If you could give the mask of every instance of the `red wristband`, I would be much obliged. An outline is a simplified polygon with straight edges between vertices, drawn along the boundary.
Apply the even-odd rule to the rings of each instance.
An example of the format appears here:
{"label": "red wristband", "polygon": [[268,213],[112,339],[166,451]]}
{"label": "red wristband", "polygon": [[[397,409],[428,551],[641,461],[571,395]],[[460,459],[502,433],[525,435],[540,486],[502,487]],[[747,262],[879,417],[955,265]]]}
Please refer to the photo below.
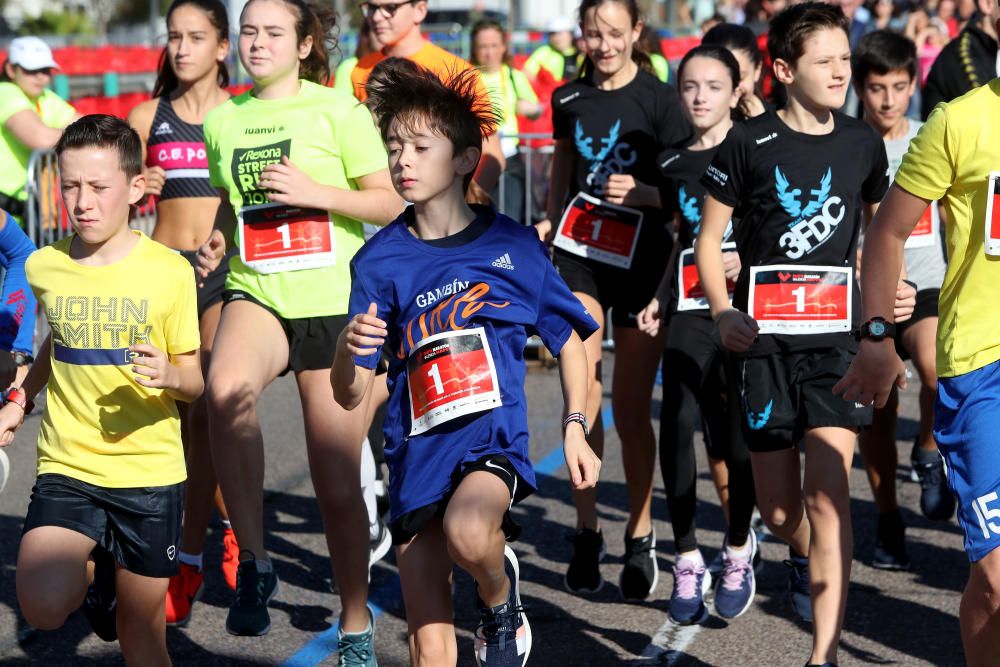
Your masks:
{"label": "red wristband", "polygon": [[21,407],[25,414],[26,415],[31,413],[34,408],[33,402],[27,399],[27,396],[23,389],[18,387],[8,391],[5,396],[4,404],[13,403]]}

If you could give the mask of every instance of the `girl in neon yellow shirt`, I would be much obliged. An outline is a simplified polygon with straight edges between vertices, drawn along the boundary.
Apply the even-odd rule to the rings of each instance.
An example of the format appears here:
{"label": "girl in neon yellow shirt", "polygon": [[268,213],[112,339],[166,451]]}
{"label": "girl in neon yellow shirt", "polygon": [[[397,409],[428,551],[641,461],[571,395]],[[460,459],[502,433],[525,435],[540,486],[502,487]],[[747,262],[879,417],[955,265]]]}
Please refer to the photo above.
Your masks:
{"label": "girl in neon yellow shirt", "polygon": [[213,458],[227,463],[216,471],[244,559],[238,567],[236,598],[227,618],[227,631],[239,635],[263,635],[271,628],[266,603],[277,593],[278,581],[263,546],[262,489],[265,459],[255,406],[263,389],[282,373],[294,372],[303,407],[305,432],[315,489],[324,521],[342,603],[340,646],[344,654],[373,656],[373,630],[366,605],[369,546],[366,514],[358,483],[365,414],[345,412],[334,403],[329,379],[335,341],[346,321],[350,284],[349,261],[363,242],[362,221],[387,224],[404,208],[389,179],[386,153],[369,112],[351,96],[325,86],[330,74],[326,41],[335,20],[330,11],[298,0],[250,0],[240,16],[239,56],[254,83],[253,88],[210,111],[204,125],[211,183],[222,190],[223,201],[217,227],[201,250],[205,261],[201,271],[212,269],[234,239],[241,253],[233,258],[208,381]]}

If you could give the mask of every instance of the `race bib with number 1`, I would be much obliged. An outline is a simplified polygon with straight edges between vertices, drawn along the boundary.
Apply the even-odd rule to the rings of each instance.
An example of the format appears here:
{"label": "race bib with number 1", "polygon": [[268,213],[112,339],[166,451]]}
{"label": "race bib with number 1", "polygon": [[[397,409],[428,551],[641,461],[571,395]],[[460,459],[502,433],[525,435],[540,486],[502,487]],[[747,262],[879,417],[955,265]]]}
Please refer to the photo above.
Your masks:
{"label": "race bib with number 1", "polygon": [[[705,310],[710,307],[701,284],[694,256],[694,248],[690,248],[681,252],[678,261],[678,298],[677,311]],[[736,252],[736,244],[732,242],[722,243],[721,252]],[[735,283],[727,279],[727,288],[730,304],[732,301]]]}
{"label": "race bib with number 1", "polygon": [[484,328],[442,332],[421,340],[410,354],[407,363],[407,374],[410,402],[411,429],[409,435],[418,435],[458,417],[492,409],[502,404],[496,369]]}
{"label": "race bib with number 1", "polygon": [[625,269],[630,268],[634,255],[644,214],[638,210],[606,202],[581,192],[576,195],[564,213],[554,237],[553,245],[575,255]]}
{"label": "race bib with number 1", "polygon": [[852,292],[853,280],[851,267],[788,265],[751,267],[748,305],[749,315],[757,321],[760,334],[814,334],[850,332],[852,323]]}
{"label": "race bib with number 1", "polygon": [[266,274],[317,268],[334,265],[336,261],[332,219],[327,211],[287,206],[279,203],[242,207],[238,219],[238,229],[241,260],[246,266],[259,273]]}

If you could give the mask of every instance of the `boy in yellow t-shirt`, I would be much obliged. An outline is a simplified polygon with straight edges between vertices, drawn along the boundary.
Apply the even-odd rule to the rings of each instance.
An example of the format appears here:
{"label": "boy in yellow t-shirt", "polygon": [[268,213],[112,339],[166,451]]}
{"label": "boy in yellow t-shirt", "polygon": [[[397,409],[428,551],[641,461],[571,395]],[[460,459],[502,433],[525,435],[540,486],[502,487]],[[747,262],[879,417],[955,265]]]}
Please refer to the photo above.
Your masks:
{"label": "boy in yellow t-shirt", "polygon": [[9,444],[38,392],[47,384],[46,405],[38,440],[38,476],[24,525],[17,565],[16,583],[19,605],[29,623],[39,629],[57,629],[80,604],[96,633],[107,642],[119,637],[124,658],[129,665],[170,665],[165,638],[165,602],[169,576],[176,573],[185,470],[176,401],[190,402],[203,391],[194,277],[185,259],[128,227],[129,210],[144,194],[140,138],[125,122],[112,116],[90,115],[70,124],[57,145],[62,192],[75,234],[32,255],[26,265],[27,278],[52,328],[23,384],[10,392],[0,415],[0,447]]}
{"label": "boy in yellow t-shirt", "polygon": [[[996,447],[1000,408],[1000,320],[996,306],[996,286],[1000,277],[1000,144],[997,139],[996,120],[1000,115],[1000,82],[1000,77],[951,101],[938,104],[910,144],[892,186],[866,234],[861,275],[864,318],[892,313],[892,271],[899,271],[905,243],[931,200],[938,201],[947,216],[946,248],[948,265],[940,292],[936,359],[938,380],[933,433],[948,472],[948,487],[957,500],[959,521],[971,570],[960,607],[960,624],[967,665],[976,667],[996,664],[1000,644],[1000,547],[1000,451]],[[890,340],[863,340],[856,359],[834,390],[848,400],[884,406],[894,386],[905,387],[905,369]]]}

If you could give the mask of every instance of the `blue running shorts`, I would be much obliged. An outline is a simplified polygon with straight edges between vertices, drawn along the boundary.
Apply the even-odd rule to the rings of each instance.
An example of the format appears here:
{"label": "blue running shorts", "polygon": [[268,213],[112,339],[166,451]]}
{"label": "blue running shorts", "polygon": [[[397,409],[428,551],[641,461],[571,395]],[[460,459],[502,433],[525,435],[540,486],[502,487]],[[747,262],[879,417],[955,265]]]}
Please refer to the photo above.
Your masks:
{"label": "blue running shorts", "polygon": [[980,369],[958,376],[939,379],[934,425],[934,435],[946,464],[949,486],[958,502],[958,521],[964,533],[964,547],[971,563],[983,558],[1000,545],[1000,448],[997,443],[1000,430],[1000,360]]}

